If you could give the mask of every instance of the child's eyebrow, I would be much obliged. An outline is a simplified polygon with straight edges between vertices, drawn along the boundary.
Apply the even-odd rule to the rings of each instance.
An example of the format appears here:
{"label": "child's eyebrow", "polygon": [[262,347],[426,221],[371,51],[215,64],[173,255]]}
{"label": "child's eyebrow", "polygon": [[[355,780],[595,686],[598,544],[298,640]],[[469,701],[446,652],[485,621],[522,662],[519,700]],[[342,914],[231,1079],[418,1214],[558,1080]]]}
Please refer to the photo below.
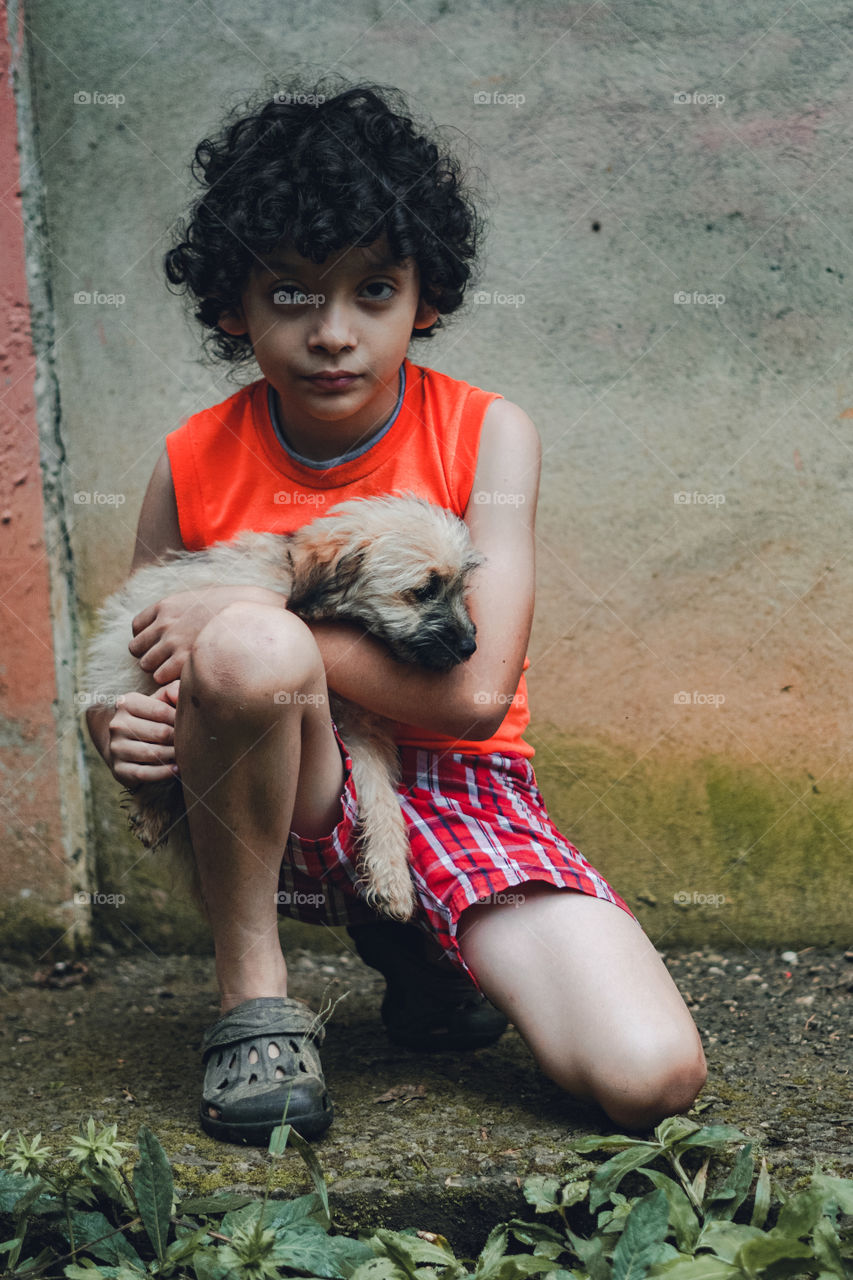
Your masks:
{"label": "child's eyebrow", "polygon": [[[284,271],[297,275],[304,264],[282,257],[274,257],[266,260],[260,270],[266,273],[272,273]],[[385,254],[378,258],[365,260],[363,269],[368,272],[385,271],[396,269],[403,269],[404,261],[395,258],[390,254]]]}

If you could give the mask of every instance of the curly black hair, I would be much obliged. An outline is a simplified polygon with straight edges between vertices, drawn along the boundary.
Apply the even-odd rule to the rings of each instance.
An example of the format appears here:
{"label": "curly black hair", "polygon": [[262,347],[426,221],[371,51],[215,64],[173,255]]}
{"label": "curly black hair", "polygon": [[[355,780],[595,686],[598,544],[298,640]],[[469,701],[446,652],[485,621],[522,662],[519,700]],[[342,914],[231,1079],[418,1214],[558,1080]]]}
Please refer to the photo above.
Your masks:
{"label": "curly black hair", "polygon": [[[217,137],[203,139],[196,148],[192,172],[204,189],[177,230],[180,240],[164,257],[168,282],[182,287],[198,304],[194,317],[210,330],[205,342],[213,356],[237,364],[252,360],[249,335],[231,336],[216,327],[222,312],[238,308],[251,271],[261,257],[285,242],[316,264],[346,246],[367,246],[384,235],[396,260],[412,258],[418,266],[422,298],[446,316],[460,307],[472,271],[484,223],[463,184],[460,162],[448,147],[439,147],[413,124],[405,98],[398,90],[365,84],[352,85],[328,98],[321,83],[304,90],[292,87],[236,109]],[[428,337],[442,324],[440,318],[429,328],[413,330],[412,337]]]}

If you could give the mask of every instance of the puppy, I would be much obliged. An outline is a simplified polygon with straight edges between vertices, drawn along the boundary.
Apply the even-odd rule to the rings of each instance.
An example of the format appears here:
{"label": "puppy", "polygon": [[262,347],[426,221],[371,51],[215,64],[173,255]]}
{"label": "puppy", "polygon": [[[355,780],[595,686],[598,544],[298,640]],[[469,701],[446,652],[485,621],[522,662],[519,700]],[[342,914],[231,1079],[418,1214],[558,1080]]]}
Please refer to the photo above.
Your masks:
{"label": "puppy", "polygon": [[[475,629],[464,600],[470,574],[483,561],[472,545],[464,522],[451,513],[411,495],[348,500],[291,535],[248,532],[199,552],[182,552],[136,571],[103,605],[86,664],[84,705],[114,705],[116,696],[131,691],[153,694],[159,686],[128,651],[134,615],[170,593],[228,583],[263,586],[286,594],[289,608],[306,621],[334,618],[355,622],[386,643],[395,659],[442,672],[469,658],[476,648]],[[415,900],[407,859],[409,844],[397,793],[399,762],[389,722],[332,694],[331,712],[351,755],[359,808],[359,878],[369,904],[397,919],[409,919]],[[132,828],[145,846],[155,848],[167,843],[191,871],[194,867],[182,785],[176,780],[141,785],[125,795]]]}

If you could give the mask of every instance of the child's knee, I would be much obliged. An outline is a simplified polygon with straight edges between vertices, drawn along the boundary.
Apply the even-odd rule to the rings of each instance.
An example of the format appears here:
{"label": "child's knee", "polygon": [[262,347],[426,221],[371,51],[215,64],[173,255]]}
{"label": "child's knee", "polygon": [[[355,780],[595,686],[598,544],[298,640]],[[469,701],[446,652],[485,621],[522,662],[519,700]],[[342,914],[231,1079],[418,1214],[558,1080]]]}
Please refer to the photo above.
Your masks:
{"label": "child's knee", "polygon": [[608,1054],[606,1061],[581,1063],[571,1051],[562,1056],[551,1049],[540,1063],[543,1071],[569,1092],[597,1102],[615,1123],[631,1129],[644,1129],[652,1127],[668,1116],[686,1112],[692,1104],[706,1081],[707,1071],[703,1050],[695,1029],[689,1027],[655,1039],[653,1035],[634,1044],[626,1044]]}
{"label": "child's knee", "polygon": [[294,696],[307,687],[325,683],[322,657],[309,628],[295,615],[285,610],[251,602],[237,602],[227,606],[212,618],[198,634],[182,673],[181,700],[191,699],[194,706],[207,705],[208,714],[228,717],[236,711],[244,715],[253,709],[279,715],[285,708],[301,706]]}

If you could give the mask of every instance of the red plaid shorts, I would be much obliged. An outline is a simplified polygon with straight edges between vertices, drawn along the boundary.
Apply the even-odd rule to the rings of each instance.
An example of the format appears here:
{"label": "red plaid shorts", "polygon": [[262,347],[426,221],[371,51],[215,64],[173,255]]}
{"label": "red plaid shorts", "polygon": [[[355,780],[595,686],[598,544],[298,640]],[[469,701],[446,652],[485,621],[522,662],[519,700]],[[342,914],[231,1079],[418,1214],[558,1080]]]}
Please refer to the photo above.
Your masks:
{"label": "red plaid shorts", "polygon": [[[476,983],[476,978],[464,961],[455,935],[459,918],[466,908],[479,902],[514,902],[513,889],[527,881],[540,881],[612,902],[632,915],[626,903],[554,825],[548,815],[529,760],[519,755],[446,753],[402,745],[399,796],[410,839],[410,866],[418,903],[413,921],[432,932],[453,961]],[[375,922],[382,917],[367,905],[358,888],[354,834],[358,808],[348,751],[336,731],[345,767],[341,820],[328,836],[310,839],[291,833],[279,874],[279,912],[306,922],[338,926]]]}

